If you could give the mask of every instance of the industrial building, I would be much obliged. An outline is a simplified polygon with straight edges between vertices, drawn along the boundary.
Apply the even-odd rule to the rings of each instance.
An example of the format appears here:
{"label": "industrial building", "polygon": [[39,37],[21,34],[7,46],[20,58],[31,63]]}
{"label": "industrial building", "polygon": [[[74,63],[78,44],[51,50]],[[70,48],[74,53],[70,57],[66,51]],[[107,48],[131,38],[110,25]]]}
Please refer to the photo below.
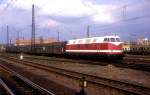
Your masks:
{"label": "industrial building", "polygon": [[[44,38],[46,39],[40,38],[36,38],[35,40],[35,44],[48,44],[53,42],[57,42],[58,41],[52,38]],[[20,45],[19,46],[27,45],[31,45],[31,39],[26,39],[22,38],[24,39],[17,39],[15,43],[15,47],[16,46]]]}

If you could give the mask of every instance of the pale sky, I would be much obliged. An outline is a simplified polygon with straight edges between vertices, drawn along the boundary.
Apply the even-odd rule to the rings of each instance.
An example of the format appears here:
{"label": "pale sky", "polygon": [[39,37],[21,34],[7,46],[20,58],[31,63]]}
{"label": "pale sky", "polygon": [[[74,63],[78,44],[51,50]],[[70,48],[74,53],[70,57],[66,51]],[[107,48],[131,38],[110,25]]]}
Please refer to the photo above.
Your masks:
{"label": "pale sky", "polygon": [[150,7],[150,0],[0,0],[0,26],[1,28],[0,43],[5,43],[6,41],[6,25],[10,26],[9,27],[9,37],[14,41],[17,37],[17,33],[19,30],[20,34],[20,38],[24,37],[29,39],[31,35],[31,14],[32,4],[36,5],[35,6],[35,13],[36,33],[36,37],[40,37],[41,36],[46,38],[50,37],[58,39],[57,38],[57,33],[59,30],[60,34],[60,40],[63,40],[62,41],[71,39],[76,38],[82,38],[86,37],[86,29],[89,24],[90,28],[90,35],[91,37],[108,35],[116,35],[120,36],[123,40],[131,40],[146,37],[150,38],[150,11],[149,13]]}

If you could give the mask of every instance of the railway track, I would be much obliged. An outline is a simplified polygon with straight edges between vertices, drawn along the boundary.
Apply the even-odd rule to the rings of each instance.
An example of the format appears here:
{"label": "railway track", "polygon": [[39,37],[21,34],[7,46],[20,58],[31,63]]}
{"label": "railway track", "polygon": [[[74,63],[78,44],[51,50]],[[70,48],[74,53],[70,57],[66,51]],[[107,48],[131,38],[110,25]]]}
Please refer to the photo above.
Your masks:
{"label": "railway track", "polygon": [[56,95],[51,92],[38,85],[34,83],[28,79],[22,76],[16,72],[1,64],[0,63],[0,67],[4,70],[2,71],[7,72],[7,76],[9,76],[9,79],[8,77],[6,78],[5,76],[1,78],[0,79],[0,84],[5,90],[7,94],[8,95]]}
{"label": "railway track", "polygon": [[132,55],[126,54],[126,57],[139,58],[148,58],[149,60],[150,56],[150,55],[145,56],[147,55]]}
{"label": "railway track", "polygon": [[90,83],[98,85],[102,85],[110,87],[116,89],[123,91],[127,93],[129,93],[133,95],[150,95],[150,87],[146,87],[140,84],[129,83],[125,81],[114,80],[101,77],[93,76],[95,75],[90,75],[82,73],[76,71],[72,71],[64,69],[51,66],[48,66],[41,64],[29,61],[23,60],[24,61],[16,60],[17,59],[10,57],[12,58],[7,58],[7,59],[12,61],[15,62],[19,62],[26,65],[34,67],[40,69],[56,73],[57,74],[58,74],[62,75],[66,77],[70,77],[74,79],[79,80],[83,77],[85,77],[87,82]]}
{"label": "railway track", "polygon": [[136,55],[126,55],[124,59],[127,60],[128,63],[143,63],[147,64],[150,63],[150,56],[144,56],[140,55],[142,56]]}
{"label": "railway track", "polygon": [[[112,65],[116,67],[122,68],[126,68],[138,70],[150,72],[150,63],[149,65],[150,61],[149,60],[145,60],[131,59],[128,58],[121,61],[115,60],[99,60],[101,61],[97,60],[90,60],[74,59],[67,59],[63,58],[65,59],[54,58],[50,58],[40,57],[40,58],[36,56],[33,57],[29,56],[24,56],[25,59],[30,60],[38,60],[49,61],[54,63],[55,62],[66,63],[64,62],[71,63],[76,63],[85,64],[100,65],[104,66],[107,65],[111,64]],[[13,55],[10,57],[14,57]]]}
{"label": "railway track", "polygon": [[140,63],[150,66],[149,63],[150,65],[150,59],[148,60],[138,59],[132,58],[128,58],[122,61],[129,64],[142,64]]}
{"label": "railway track", "polygon": [[[57,58],[53,57],[40,56],[28,55],[24,54],[26,55],[24,57],[28,59],[35,59],[51,61],[69,62],[75,63],[74,59],[75,60],[77,61],[75,62],[84,63],[84,62],[99,64],[101,62],[107,62],[108,64],[112,61],[113,63],[113,60],[107,61],[109,60],[101,59],[96,59],[92,60],[86,59],[87,60],[79,58],[77,59],[78,58],[72,59],[74,58],[68,59],[70,58],[61,57]],[[118,60],[115,62],[121,62],[132,63],[136,64],[137,63],[141,63],[146,64],[150,63],[150,56],[141,56],[131,55],[127,55],[125,56],[123,61]],[[17,57],[18,55],[19,54],[13,55],[15,54],[5,54],[6,57],[7,55],[10,56],[15,57],[13,56]]]}

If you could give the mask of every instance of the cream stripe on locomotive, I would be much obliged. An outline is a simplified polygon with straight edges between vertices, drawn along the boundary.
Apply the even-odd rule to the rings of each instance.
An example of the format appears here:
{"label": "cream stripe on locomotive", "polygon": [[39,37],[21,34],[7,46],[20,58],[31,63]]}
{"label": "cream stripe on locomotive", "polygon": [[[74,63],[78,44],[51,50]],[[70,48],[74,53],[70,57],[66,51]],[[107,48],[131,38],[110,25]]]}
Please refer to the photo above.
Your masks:
{"label": "cream stripe on locomotive", "polygon": [[122,50],[66,50],[66,52],[122,52]]}

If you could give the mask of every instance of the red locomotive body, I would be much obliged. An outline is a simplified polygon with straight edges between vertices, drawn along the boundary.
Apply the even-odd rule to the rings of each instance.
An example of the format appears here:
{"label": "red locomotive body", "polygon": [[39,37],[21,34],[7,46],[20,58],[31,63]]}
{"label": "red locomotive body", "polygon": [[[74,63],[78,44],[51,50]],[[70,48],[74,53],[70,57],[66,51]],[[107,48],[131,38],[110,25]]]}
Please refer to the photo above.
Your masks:
{"label": "red locomotive body", "polygon": [[101,56],[115,56],[122,57],[123,54],[122,49],[122,42],[120,42],[120,37],[118,36],[105,36],[103,37],[97,37],[87,38],[81,39],[69,40],[66,45],[66,52],[67,54],[82,55],[86,55]]}

